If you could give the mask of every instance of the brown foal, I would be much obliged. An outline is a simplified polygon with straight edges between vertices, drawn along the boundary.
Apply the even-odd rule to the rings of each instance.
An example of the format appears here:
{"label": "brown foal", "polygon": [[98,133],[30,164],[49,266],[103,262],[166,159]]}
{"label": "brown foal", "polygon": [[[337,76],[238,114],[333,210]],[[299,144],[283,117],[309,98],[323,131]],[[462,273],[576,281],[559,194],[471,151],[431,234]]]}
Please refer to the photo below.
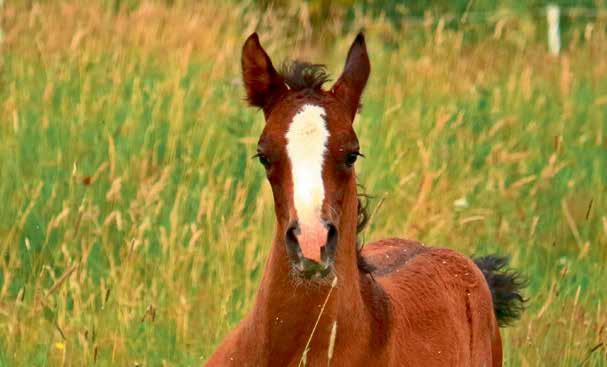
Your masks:
{"label": "brown foal", "polygon": [[358,140],[352,126],[371,69],[363,35],[359,33],[349,50],[343,72],[330,90],[322,89],[328,78],[322,66],[298,62],[289,64],[279,73],[260,44],[256,33],[245,41],[242,56],[243,79],[249,103],[264,110],[266,124],[258,143],[257,156],[265,168],[273,193],[277,220],[274,241],[252,311],[224,341],[208,361],[208,366],[499,366],[503,363],[499,326],[517,318],[522,308],[521,283],[516,273],[505,271],[505,258],[487,257],[474,261],[452,250],[428,247],[419,242],[401,239],[389,239],[367,244],[361,251],[357,245],[357,227],[362,223],[354,164],[360,154]]}

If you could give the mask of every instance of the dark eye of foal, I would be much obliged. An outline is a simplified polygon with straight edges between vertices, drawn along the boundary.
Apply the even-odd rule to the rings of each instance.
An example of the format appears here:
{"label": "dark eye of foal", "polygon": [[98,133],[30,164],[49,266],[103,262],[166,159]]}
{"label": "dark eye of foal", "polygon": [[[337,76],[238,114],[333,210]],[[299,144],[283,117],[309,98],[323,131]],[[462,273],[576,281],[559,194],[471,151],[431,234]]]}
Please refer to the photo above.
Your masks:
{"label": "dark eye of foal", "polygon": [[351,167],[353,166],[359,156],[363,156],[361,153],[357,152],[352,152],[347,155],[345,161],[346,166]]}
{"label": "dark eye of foal", "polygon": [[260,153],[256,153],[253,157],[253,158],[257,158],[262,165],[266,168],[268,168],[270,164],[270,162],[268,158],[262,154]]}

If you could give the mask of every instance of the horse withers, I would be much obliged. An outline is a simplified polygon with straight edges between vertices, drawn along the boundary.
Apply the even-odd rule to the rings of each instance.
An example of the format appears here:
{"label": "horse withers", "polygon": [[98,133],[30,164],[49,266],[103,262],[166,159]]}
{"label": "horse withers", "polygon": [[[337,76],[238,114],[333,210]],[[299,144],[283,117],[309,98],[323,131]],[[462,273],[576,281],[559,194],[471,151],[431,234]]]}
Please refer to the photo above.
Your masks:
{"label": "horse withers", "polygon": [[256,156],[264,167],[274,196],[276,219],[276,231],[271,250],[252,310],[228,336],[208,361],[208,366],[500,366],[502,362],[502,346],[499,327],[517,318],[522,310],[521,281],[517,274],[506,270],[505,258],[485,257],[476,261],[449,249],[428,247],[417,241],[393,238],[368,244],[361,249],[357,244],[357,231],[365,220],[364,212],[358,197],[355,164],[361,154],[358,140],[352,125],[370,72],[370,63],[363,34],[357,36],[348,53],[343,72],[331,89],[323,89],[328,77],[323,66],[299,62],[289,63],[279,73],[260,44],[257,34],[253,34],[245,42],[242,53],[242,72],[248,103],[263,110],[266,122],[258,144]]}

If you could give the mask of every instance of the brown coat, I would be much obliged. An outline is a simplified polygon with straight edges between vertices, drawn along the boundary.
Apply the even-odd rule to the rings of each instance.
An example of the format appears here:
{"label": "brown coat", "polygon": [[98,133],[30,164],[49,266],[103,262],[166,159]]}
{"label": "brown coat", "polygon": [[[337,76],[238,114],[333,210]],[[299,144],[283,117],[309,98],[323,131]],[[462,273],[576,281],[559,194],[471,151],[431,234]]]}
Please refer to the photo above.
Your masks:
{"label": "brown coat", "polygon": [[[253,33],[243,47],[243,76],[248,101],[263,110],[267,122],[258,145],[258,155],[273,191],[276,215],[276,235],[253,308],[208,360],[208,366],[433,366],[501,366],[502,349],[498,324],[517,317],[522,303],[519,291],[521,284],[513,273],[503,272],[504,259],[485,258],[480,269],[472,260],[452,250],[428,247],[418,242],[400,239],[387,239],[366,245],[360,252],[357,248],[357,230],[361,222],[354,163],[361,154],[352,125],[370,69],[364,37],[360,33],[350,48],[343,73],[330,91],[321,88],[327,78],[322,67],[299,63],[284,73],[278,73],[260,44],[257,35]],[[289,125],[303,105],[312,105],[322,112],[323,121],[315,120],[328,137],[322,159],[322,207],[318,206],[318,228],[313,240],[306,242],[306,250],[316,258],[305,257],[298,239],[301,233],[294,201],[293,163],[286,149]],[[324,270],[312,277],[302,270],[305,266]],[[319,222],[328,228],[325,234]]]}

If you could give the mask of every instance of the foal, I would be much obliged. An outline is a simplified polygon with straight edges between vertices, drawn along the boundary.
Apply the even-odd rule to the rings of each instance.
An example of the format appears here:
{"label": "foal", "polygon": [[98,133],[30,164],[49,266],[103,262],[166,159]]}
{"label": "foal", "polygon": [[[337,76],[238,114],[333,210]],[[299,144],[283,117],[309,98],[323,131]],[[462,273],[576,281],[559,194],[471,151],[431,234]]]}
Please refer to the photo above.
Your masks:
{"label": "foal", "polygon": [[505,259],[488,257],[478,261],[478,267],[471,259],[451,250],[427,247],[419,242],[402,239],[388,239],[369,244],[358,252],[357,229],[361,219],[354,165],[360,153],[358,140],[352,126],[371,69],[363,34],[357,36],[348,53],[343,73],[329,91],[321,87],[328,79],[322,66],[294,62],[278,73],[259,42],[257,34],[252,34],[244,44],[242,56],[243,79],[249,103],[263,110],[267,122],[257,146],[257,157],[264,167],[273,192],[277,222],[272,248],[252,311],[224,341],[208,362],[208,366],[491,366],[502,364],[502,348],[498,326],[518,318],[523,301],[518,292],[521,286],[516,274],[504,271]]}

